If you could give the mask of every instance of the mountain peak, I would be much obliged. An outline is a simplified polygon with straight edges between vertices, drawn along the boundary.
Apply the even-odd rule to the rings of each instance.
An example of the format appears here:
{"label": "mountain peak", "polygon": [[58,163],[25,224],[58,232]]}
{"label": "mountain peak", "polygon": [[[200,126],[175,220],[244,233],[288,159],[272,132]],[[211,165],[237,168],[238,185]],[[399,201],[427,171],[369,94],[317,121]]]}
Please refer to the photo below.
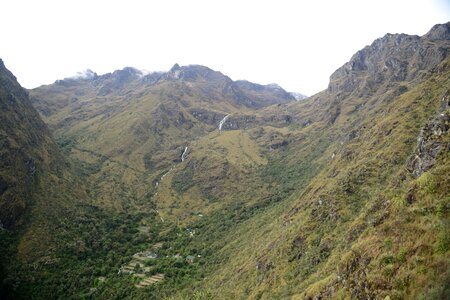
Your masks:
{"label": "mountain peak", "polygon": [[176,64],[171,68],[169,72],[165,74],[166,75],[162,77],[165,79],[180,79],[181,77],[181,68],[178,63],[174,63]]}
{"label": "mountain peak", "polygon": [[118,80],[118,81],[123,82],[131,80],[142,76],[142,72],[139,70],[135,68],[131,67],[126,67],[121,70],[117,70],[112,73],[112,76]]}
{"label": "mountain peak", "polygon": [[93,84],[96,86],[102,86],[98,94],[104,96],[110,93],[115,90],[120,90],[135,81],[143,77],[144,73],[136,68],[130,67],[124,67],[126,68],[109,73],[99,76],[93,78],[94,80]]}
{"label": "mountain peak", "polygon": [[431,29],[424,37],[431,40],[450,40],[450,22],[448,22],[444,24],[438,24],[432,27]]}
{"label": "mountain peak", "polygon": [[228,78],[228,77],[217,71],[215,71],[205,66],[200,65],[196,65],[180,66],[176,63],[162,78],[168,80],[185,80],[190,81],[198,79],[196,78],[201,78],[213,81],[221,79]]}
{"label": "mountain peak", "polygon": [[175,65],[169,70],[171,71],[180,70],[181,68],[178,63],[173,64]]}
{"label": "mountain peak", "polygon": [[[348,93],[356,91],[359,95],[375,92],[381,83],[386,82],[398,82],[406,80],[415,76],[418,70],[426,71],[431,69],[443,60],[448,54],[446,43],[450,38],[449,29],[450,23],[441,25],[437,25],[432,28],[429,33],[421,37],[416,35],[398,34],[387,34],[381,38],[375,40],[370,46],[366,46],[351,57],[350,61],[346,63],[332,74],[330,78],[329,90]],[[426,41],[432,40],[436,43],[442,44],[442,47],[437,47]],[[359,86],[364,92],[354,90]],[[369,83],[366,78],[372,78]],[[366,80],[366,85],[361,83]]]}

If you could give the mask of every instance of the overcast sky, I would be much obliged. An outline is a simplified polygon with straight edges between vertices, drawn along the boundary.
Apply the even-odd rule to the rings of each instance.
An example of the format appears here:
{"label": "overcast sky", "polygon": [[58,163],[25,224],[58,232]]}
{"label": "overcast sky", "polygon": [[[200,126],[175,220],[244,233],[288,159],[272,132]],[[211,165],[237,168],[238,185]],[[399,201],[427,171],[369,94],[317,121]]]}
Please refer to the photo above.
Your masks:
{"label": "overcast sky", "polygon": [[262,84],[277,83],[289,91],[296,91],[311,95],[327,87],[329,77],[333,71],[349,60],[356,51],[387,33],[402,33],[423,35],[435,24],[450,21],[450,0],[378,0],[374,1],[352,0],[277,1],[193,0],[127,1],[73,0],[2,0],[0,23],[0,56],[25,88],[31,88],[50,83],[89,68],[101,75],[128,66],[151,71],[169,70],[176,62],[181,65],[201,64],[230,76],[233,80],[244,79]]}

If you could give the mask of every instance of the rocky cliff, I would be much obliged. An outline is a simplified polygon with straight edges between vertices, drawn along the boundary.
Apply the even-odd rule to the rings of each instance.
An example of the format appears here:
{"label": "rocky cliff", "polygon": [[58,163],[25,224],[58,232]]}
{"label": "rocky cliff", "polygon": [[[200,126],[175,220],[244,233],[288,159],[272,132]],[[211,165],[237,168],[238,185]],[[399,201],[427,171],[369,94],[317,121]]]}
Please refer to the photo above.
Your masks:
{"label": "rocky cliff", "polygon": [[425,74],[443,61],[448,55],[449,49],[448,47],[449,23],[434,26],[427,34],[421,37],[402,34],[387,34],[383,37],[376,40],[370,45],[359,51],[345,64],[331,75],[328,90],[331,92],[338,92],[342,94],[347,95],[351,93],[360,96],[369,96],[377,91],[384,84],[383,90],[391,88],[394,83],[405,82],[422,79],[421,75]]}

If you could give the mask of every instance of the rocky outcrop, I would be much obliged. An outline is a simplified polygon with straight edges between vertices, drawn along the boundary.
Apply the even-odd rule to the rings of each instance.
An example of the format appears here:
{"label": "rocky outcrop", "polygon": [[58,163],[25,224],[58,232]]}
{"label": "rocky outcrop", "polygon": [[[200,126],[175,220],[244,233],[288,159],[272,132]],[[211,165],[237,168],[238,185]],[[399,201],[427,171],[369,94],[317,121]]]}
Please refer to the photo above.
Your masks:
{"label": "rocky outcrop", "polygon": [[432,27],[430,31],[424,36],[426,39],[433,40],[449,40],[450,32],[450,22],[443,24],[438,24]]}
{"label": "rocky outcrop", "polygon": [[422,128],[418,137],[418,144],[414,154],[408,159],[407,166],[408,170],[416,177],[418,177],[425,172],[430,169],[435,165],[438,154],[442,151],[450,151],[450,144],[446,144],[444,137],[448,135],[450,120],[450,115],[448,110],[447,112],[441,113]]}
{"label": "rocky outcrop", "polygon": [[192,116],[198,120],[206,124],[211,125],[215,125],[219,123],[226,115],[222,113],[211,111],[201,108],[193,108],[189,110],[189,111]]}
{"label": "rocky outcrop", "polygon": [[257,124],[257,119],[255,115],[233,115],[228,118],[226,123],[222,125],[222,130],[230,130],[245,129],[253,127]]}
{"label": "rocky outcrop", "polygon": [[257,126],[262,126],[266,125],[280,128],[281,127],[285,127],[294,122],[293,116],[286,114],[265,114],[260,116],[254,115],[243,115],[233,114],[228,117],[226,121],[223,125],[221,129],[224,130],[233,130],[246,129],[253,128]]}

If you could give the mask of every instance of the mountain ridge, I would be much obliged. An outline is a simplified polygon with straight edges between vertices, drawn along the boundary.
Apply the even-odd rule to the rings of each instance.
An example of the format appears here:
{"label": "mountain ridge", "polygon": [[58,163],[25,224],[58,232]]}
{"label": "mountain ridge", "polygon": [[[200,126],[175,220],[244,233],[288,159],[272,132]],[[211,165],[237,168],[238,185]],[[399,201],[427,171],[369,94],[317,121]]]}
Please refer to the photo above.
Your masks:
{"label": "mountain ridge", "polygon": [[[357,81],[358,74],[362,73],[366,71],[375,75],[375,81],[362,87],[372,92],[378,87],[377,82],[383,81],[383,76],[389,76],[390,80],[401,81],[407,81],[416,76],[417,69],[423,72],[429,70],[444,59],[448,54],[448,47],[435,47],[432,43],[442,41],[444,42],[448,40],[449,30],[449,23],[435,25],[428,33],[421,37],[415,35],[397,34],[387,34],[383,37],[375,40],[370,46],[367,46],[352,56],[351,60],[335,71],[330,77],[330,83],[327,90],[333,91],[339,90],[345,93],[354,90],[354,85]],[[348,80],[342,85],[338,86],[334,83],[339,80],[343,76],[347,76]],[[376,62],[384,62],[383,66]],[[401,48],[402,52],[397,51]],[[412,70],[411,73],[406,70]]]}
{"label": "mountain ridge", "polygon": [[[60,80],[56,80],[54,84],[59,84],[63,85],[72,83],[73,85],[77,81],[92,81],[92,85],[102,85],[106,80],[111,80],[115,83],[116,87],[120,89],[121,84],[128,83],[134,80],[139,79],[148,84],[154,84],[164,80],[172,80],[193,81],[198,78],[212,82],[216,81],[225,83],[225,88],[230,89],[229,85],[233,85],[233,88],[263,89],[277,93],[281,96],[281,99],[285,99],[286,101],[293,100],[293,96],[286,92],[278,84],[272,84],[262,85],[244,80],[233,81],[229,77],[202,65],[194,65],[180,66],[176,63],[168,72],[145,72],[133,67],[125,67],[107,74],[100,75],[89,69],[83,72],[79,72],[78,75]],[[100,93],[104,95],[108,93]]]}

